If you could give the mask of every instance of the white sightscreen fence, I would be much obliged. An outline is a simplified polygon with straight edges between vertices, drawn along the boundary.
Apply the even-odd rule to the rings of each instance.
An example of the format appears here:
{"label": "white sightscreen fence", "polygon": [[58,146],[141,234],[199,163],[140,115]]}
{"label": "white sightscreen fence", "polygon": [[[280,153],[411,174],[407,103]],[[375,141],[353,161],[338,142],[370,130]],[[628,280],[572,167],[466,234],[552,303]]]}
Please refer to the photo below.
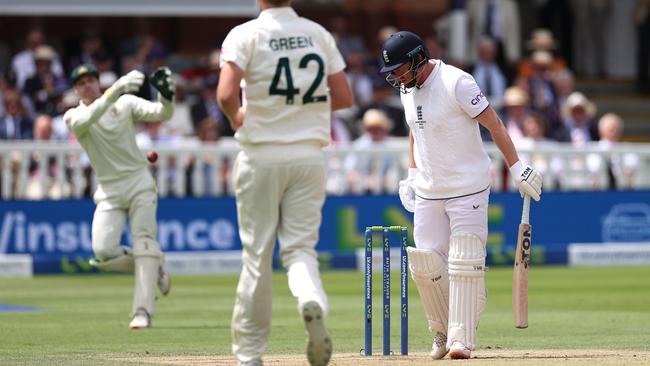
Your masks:
{"label": "white sightscreen fence", "polygon": [[10,15],[70,16],[92,15],[99,16],[226,16],[254,16],[259,12],[255,0],[113,0],[108,1],[104,0],[0,0],[0,14],[5,16]]}

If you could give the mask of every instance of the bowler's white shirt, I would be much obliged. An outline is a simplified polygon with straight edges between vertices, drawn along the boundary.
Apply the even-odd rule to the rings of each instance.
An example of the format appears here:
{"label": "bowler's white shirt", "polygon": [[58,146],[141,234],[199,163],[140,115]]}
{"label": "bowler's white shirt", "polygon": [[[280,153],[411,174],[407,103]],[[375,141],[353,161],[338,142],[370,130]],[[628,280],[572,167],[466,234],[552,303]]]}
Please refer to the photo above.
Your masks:
{"label": "bowler's white shirt", "polygon": [[122,95],[98,118],[94,120],[88,118],[87,108],[92,108],[80,102],[79,106],[69,110],[64,114],[64,119],[87,154],[96,177],[100,184],[110,184],[129,177],[138,170],[146,169],[147,165],[144,155],[136,144],[136,132],[134,122],[145,121],[162,121],[171,117],[174,107],[172,102],[161,103],[148,101],[133,95]]}
{"label": "bowler's white shirt", "polygon": [[[242,145],[264,143],[273,143],[284,144],[296,142],[316,142],[324,146],[328,144],[330,139],[330,100],[327,84],[327,76],[344,70],[345,64],[332,35],[316,22],[300,17],[289,7],[268,8],[260,13],[259,17],[233,28],[223,42],[220,62],[222,66],[227,62],[233,62],[244,71],[243,84],[244,105],[246,110],[243,125],[234,135]],[[293,88],[300,91],[289,97],[270,92],[275,77],[277,90],[288,90],[287,80],[290,73]],[[310,102],[310,97],[318,100]]]}
{"label": "bowler's white shirt", "polygon": [[436,67],[421,86],[401,95],[401,99],[404,106],[407,122],[414,136],[414,158],[419,171],[415,183],[416,195],[428,199],[447,199],[476,193],[489,188],[489,170],[490,160],[483,146],[479,130],[478,122],[474,119],[488,107],[489,103],[471,75],[439,60],[430,60]]}

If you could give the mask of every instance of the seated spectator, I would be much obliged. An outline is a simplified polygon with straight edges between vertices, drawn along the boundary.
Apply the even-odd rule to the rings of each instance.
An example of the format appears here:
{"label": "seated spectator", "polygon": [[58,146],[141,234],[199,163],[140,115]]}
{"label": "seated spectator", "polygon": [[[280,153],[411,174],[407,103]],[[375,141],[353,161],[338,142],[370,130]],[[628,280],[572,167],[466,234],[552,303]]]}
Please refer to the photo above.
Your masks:
{"label": "seated spectator", "polygon": [[[25,198],[32,200],[38,200],[47,198],[52,199],[59,199],[71,196],[71,185],[65,178],[66,173],[65,166],[58,167],[56,157],[53,155],[46,160],[42,153],[38,152],[32,154],[29,171],[29,175],[25,192]],[[53,134],[52,118],[47,115],[39,115],[34,122],[34,140],[37,142],[46,142],[51,141]],[[64,178],[57,182],[59,174]]]}
{"label": "seated spectator", "polygon": [[565,105],[562,111],[562,118],[564,123],[563,128],[557,130],[553,132],[553,139],[557,141],[570,142],[575,146],[585,146],[586,143],[598,140],[597,127],[594,118],[596,114],[596,106],[583,94],[579,92],[574,92],[569,96]]}
{"label": "seated spectator", "polygon": [[529,99],[524,90],[516,86],[507,88],[504,94],[504,104],[505,110],[503,120],[509,135],[515,145],[517,147],[524,138],[523,125],[528,113]]}
{"label": "seated spectator", "polygon": [[[551,73],[555,73],[567,69],[567,64],[565,60],[552,53],[557,49],[557,44],[550,30],[541,28],[533,31],[531,38],[527,43],[527,48],[530,52],[531,56],[537,51],[549,52],[551,54],[552,58],[548,68]],[[521,60],[518,67],[518,76],[525,78],[530,78],[533,74],[534,63],[532,57]]]}
{"label": "seated spectator", "polygon": [[638,181],[639,177],[637,171],[640,163],[640,159],[638,155],[633,153],[621,153],[615,154],[611,153],[612,148],[620,141],[623,128],[623,120],[617,114],[611,113],[607,113],[599,119],[598,128],[600,139],[597,146],[609,154],[594,154],[588,158],[591,159],[590,164],[591,171],[597,171],[601,169],[606,169],[607,174],[607,178],[603,185],[607,189],[630,189],[638,187]]}
{"label": "seated spectator", "polygon": [[[390,180],[388,172],[395,164],[389,158],[381,159],[370,153],[357,152],[349,155],[344,162],[344,166],[347,173],[348,184],[352,192],[361,193],[382,193],[390,190],[388,187]],[[389,133],[393,126],[393,122],[380,110],[374,109],[370,109],[364,114],[362,122],[364,129],[364,133],[352,143],[355,150],[362,149],[385,146]]]}
{"label": "seated spectator", "polygon": [[56,114],[56,106],[64,92],[68,87],[67,81],[62,77],[56,76],[52,71],[51,65],[56,56],[55,52],[50,46],[42,45],[36,48],[34,52],[34,58],[36,73],[26,81],[22,92],[30,98],[36,112],[43,114],[47,114],[51,116]]}
{"label": "seated spectator", "polygon": [[[36,73],[34,58],[34,53],[37,47],[45,44],[45,37],[42,29],[38,28],[33,28],[27,33],[26,42],[26,48],[14,56],[12,60],[12,73],[15,80],[15,85],[18,90],[22,90],[24,86],[25,81]],[[52,60],[51,67],[51,72],[58,77],[64,77],[63,68],[58,57],[56,57]]]}
{"label": "seated spectator", "polygon": [[551,53],[544,51],[536,51],[532,57],[532,73],[528,80],[530,87],[530,108],[543,114],[550,124],[554,124],[559,118],[558,114],[557,99],[553,85],[552,73],[549,68],[553,59]]}
{"label": "seated spectator", "polygon": [[496,54],[496,47],[494,41],[490,38],[484,36],[479,43],[478,57],[478,62],[472,67],[470,71],[484,95],[488,98],[490,104],[496,111],[500,111],[503,106],[503,98],[507,84],[505,75],[499,65],[495,62]]}
{"label": "seated spectator", "polygon": [[[560,112],[564,109],[566,102],[568,98],[575,90],[575,81],[572,72],[567,69],[554,74],[553,79],[553,85],[556,95],[557,103],[557,107]],[[558,125],[562,123],[561,119],[557,119],[551,122],[555,125],[549,125],[549,132],[558,129]]]}
{"label": "seated spectator", "polygon": [[33,120],[28,116],[19,94],[16,90],[9,89],[4,92],[4,102],[3,100],[5,114],[0,117],[0,140],[29,140],[33,139]]}
{"label": "seated spectator", "polygon": [[199,125],[205,118],[209,118],[217,123],[217,126],[220,136],[234,136],[234,131],[216,101],[216,95],[215,91],[218,83],[218,79],[209,77],[204,80],[198,96],[194,104],[190,107],[190,111],[192,123],[195,129],[199,129]]}
{"label": "seated spectator", "polygon": [[362,120],[366,111],[370,109],[378,109],[382,111],[394,122],[392,130],[388,133],[392,136],[408,136],[409,129],[405,117],[403,108],[398,98],[396,90],[390,85],[386,81],[384,77],[378,75],[372,79],[372,100],[366,108],[362,108],[355,118],[358,120]]}

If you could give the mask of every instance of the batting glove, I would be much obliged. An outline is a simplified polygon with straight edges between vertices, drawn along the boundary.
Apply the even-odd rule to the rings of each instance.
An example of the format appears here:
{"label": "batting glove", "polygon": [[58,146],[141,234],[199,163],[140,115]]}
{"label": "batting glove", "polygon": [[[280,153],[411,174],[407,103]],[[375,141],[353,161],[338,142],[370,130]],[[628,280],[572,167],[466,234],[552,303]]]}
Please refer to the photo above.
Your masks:
{"label": "batting glove", "polygon": [[150,76],[150,82],[159,92],[166,100],[172,101],[174,97],[175,93],[175,83],[172,77],[171,70],[167,67],[158,67]]}
{"label": "batting glove", "polygon": [[415,195],[414,186],[415,178],[417,174],[417,168],[409,168],[408,173],[407,179],[403,180],[399,182],[399,189],[398,191],[400,200],[403,206],[406,210],[410,212],[414,212],[415,206]]}
{"label": "batting glove", "polygon": [[521,196],[528,195],[536,201],[540,201],[540,196],[542,192],[542,176],[539,172],[535,170],[529,165],[524,165],[521,161],[517,161],[510,169],[510,173],[518,187]]}
{"label": "batting glove", "polygon": [[114,101],[118,99],[121,95],[134,92],[140,89],[143,84],[144,80],[144,74],[137,70],[133,70],[120,78],[106,91],[106,95],[109,100]]}

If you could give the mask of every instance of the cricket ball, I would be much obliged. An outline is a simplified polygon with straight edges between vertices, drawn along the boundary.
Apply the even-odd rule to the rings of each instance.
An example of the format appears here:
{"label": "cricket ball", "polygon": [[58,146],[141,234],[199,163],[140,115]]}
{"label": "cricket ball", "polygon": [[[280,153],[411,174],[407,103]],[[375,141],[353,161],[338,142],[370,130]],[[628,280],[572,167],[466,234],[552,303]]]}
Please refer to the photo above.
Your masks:
{"label": "cricket ball", "polygon": [[149,151],[148,151],[146,155],[147,159],[150,163],[154,163],[156,162],[158,158],[158,154],[155,151],[151,150]]}

